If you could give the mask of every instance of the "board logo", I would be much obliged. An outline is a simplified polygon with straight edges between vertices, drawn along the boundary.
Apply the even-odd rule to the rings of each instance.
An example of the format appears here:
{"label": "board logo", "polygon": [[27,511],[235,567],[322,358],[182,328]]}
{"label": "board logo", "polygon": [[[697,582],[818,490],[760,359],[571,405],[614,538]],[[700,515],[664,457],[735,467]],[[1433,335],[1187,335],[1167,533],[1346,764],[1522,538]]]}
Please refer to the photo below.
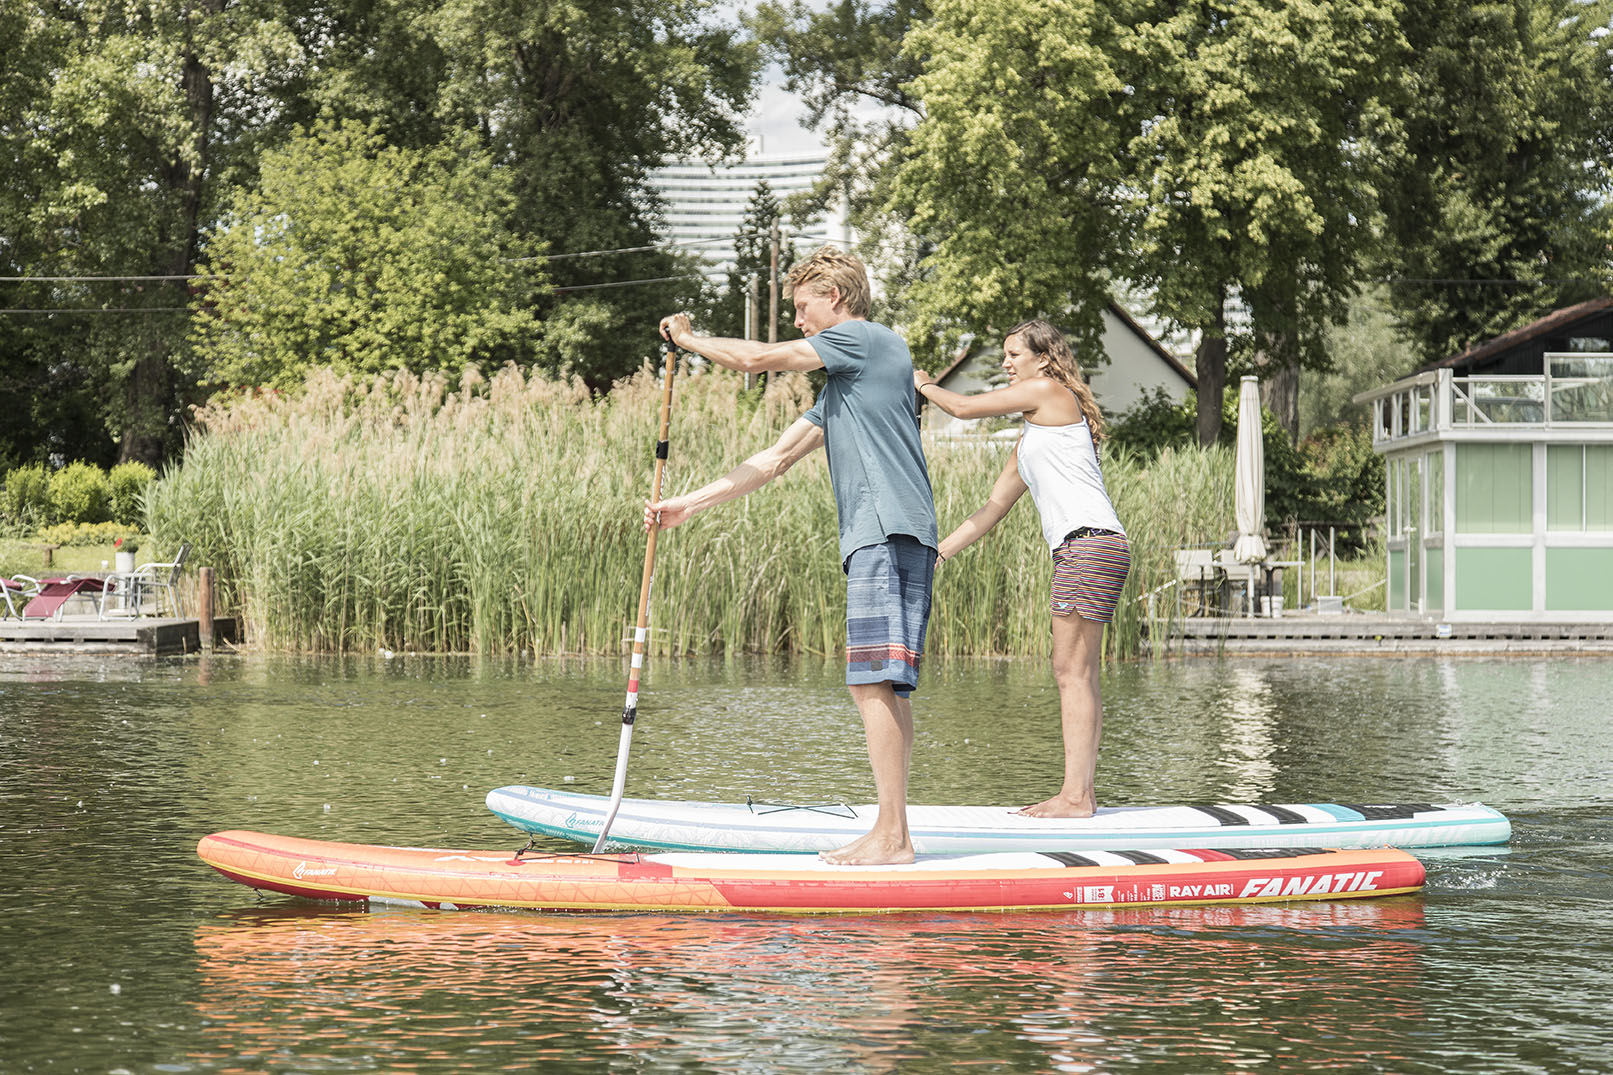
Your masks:
{"label": "board logo", "polygon": [[1377,890],[1376,880],[1382,876],[1384,871],[1364,871],[1321,875],[1313,877],[1304,875],[1288,877],[1251,877],[1239,894],[1240,898],[1256,897],[1261,898],[1302,895],[1312,895]]}
{"label": "board logo", "polygon": [[307,877],[334,875],[337,871],[335,867],[327,868],[315,868],[308,865],[305,861],[301,861],[292,871],[293,876],[300,880]]}
{"label": "board logo", "polygon": [[603,825],[603,819],[597,818],[584,818],[572,812],[566,819],[564,827],[570,829],[587,829],[598,828]]}

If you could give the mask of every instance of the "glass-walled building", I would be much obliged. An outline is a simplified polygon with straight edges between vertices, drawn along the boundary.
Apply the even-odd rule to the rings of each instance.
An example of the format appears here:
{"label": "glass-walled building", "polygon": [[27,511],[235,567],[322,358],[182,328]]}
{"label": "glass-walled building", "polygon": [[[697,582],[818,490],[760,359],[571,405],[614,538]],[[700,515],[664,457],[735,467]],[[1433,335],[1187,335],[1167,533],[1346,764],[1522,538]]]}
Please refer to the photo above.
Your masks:
{"label": "glass-walled building", "polygon": [[1373,407],[1374,446],[1386,460],[1387,606],[1389,610],[1455,620],[1613,621],[1613,297],[1573,306],[1356,399]]}

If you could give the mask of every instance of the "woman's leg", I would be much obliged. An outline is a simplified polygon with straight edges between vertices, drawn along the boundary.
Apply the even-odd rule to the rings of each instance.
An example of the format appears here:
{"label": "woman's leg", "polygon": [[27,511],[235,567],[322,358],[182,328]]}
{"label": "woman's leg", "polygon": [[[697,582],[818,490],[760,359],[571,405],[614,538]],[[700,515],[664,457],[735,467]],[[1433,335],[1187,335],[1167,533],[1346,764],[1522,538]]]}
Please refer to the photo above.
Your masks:
{"label": "woman's leg", "polygon": [[1052,616],[1053,672],[1059,689],[1064,757],[1064,781],[1058,794],[1038,804],[1023,808],[1019,813],[1039,817],[1090,817],[1096,812],[1095,773],[1102,723],[1100,684],[1101,647],[1105,623],[1084,618],[1075,612]]}

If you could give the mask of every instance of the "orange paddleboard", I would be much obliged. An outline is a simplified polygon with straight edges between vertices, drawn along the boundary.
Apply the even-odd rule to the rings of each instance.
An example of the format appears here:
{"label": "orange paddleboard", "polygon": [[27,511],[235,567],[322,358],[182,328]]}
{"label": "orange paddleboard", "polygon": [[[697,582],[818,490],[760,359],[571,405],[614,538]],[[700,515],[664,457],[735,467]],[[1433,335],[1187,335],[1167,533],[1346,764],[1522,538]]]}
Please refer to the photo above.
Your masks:
{"label": "orange paddleboard", "polygon": [[399,903],[451,909],[488,907],[583,911],[650,911],[860,913],[911,910],[986,911],[1050,910],[1147,905],[1238,904],[1321,899],[1356,899],[1418,891],[1424,882],[1424,869],[1414,855],[1390,848],[1331,851],[1306,848],[993,853],[921,856],[914,864],[891,866],[837,866],[802,855],[683,852],[652,854],[527,853],[395,847],[328,842],[242,831],[225,831],[206,836],[198,844],[199,857],[226,877],[254,888],[317,900]]}

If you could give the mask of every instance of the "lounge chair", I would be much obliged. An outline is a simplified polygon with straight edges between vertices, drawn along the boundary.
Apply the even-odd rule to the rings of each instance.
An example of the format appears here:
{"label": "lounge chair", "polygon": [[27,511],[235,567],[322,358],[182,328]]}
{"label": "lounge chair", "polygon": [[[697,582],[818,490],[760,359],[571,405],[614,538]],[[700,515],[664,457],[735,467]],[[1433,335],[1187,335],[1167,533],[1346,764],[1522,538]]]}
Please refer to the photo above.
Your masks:
{"label": "lounge chair", "polygon": [[192,548],[191,543],[182,543],[174,561],[147,563],[139,566],[133,572],[115,573],[107,577],[107,595],[100,605],[100,619],[124,616],[138,617],[144,614],[144,608],[148,599],[152,601],[155,614],[161,615],[164,609],[164,594],[172,616],[182,615],[177,593],[177,583]]}
{"label": "lounge chair", "polygon": [[16,575],[10,578],[0,578],[0,597],[3,597],[4,609],[0,611],[0,615],[22,619],[22,614],[18,602],[25,603],[39,592],[40,584],[37,579],[23,575]]}
{"label": "lounge chair", "polygon": [[88,598],[99,613],[105,582],[99,578],[76,576],[40,580],[37,592],[28,600],[21,613],[21,618],[61,619],[66,602],[78,597]]}

